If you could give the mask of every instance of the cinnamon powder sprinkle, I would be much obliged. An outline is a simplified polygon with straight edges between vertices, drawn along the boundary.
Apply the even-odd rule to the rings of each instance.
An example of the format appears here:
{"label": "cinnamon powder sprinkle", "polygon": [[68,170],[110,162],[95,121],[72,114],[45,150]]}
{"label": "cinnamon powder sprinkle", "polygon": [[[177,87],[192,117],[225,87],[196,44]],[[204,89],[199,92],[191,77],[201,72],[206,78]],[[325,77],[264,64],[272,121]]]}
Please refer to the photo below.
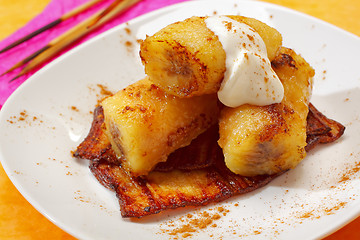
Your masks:
{"label": "cinnamon powder sprinkle", "polygon": [[247,37],[248,37],[250,41],[254,42],[254,37],[248,34],[247,33]]}
{"label": "cinnamon powder sprinkle", "polygon": [[42,123],[43,121],[38,118],[39,117],[33,116],[31,117],[26,110],[24,110],[20,112],[18,116],[14,115],[15,116],[10,116],[9,120],[8,118],[7,121],[8,123],[13,124],[17,123],[24,122],[30,126],[32,125],[31,123],[35,122]]}
{"label": "cinnamon powder sprinkle", "polygon": [[126,41],[125,44],[126,47],[132,47],[133,46],[132,42],[128,41]]}
{"label": "cinnamon powder sprinkle", "polygon": [[130,35],[131,34],[131,30],[130,29],[126,27],[124,30],[125,30],[128,35]]}
{"label": "cinnamon powder sprinkle", "polygon": [[20,117],[17,119],[20,121],[24,121],[28,116],[27,112],[26,111],[25,109],[24,111],[20,112]]}
{"label": "cinnamon powder sprinkle", "polygon": [[225,26],[229,32],[230,31],[232,30],[232,23],[231,22],[227,22],[225,25]]}
{"label": "cinnamon powder sprinkle", "polygon": [[354,175],[360,171],[360,162],[356,162],[354,166],[346,171],[341,177],[339,181],[337,182],[339,183],[343,183],[347,181]]}
{"label": "cinnamon powder sprinkle", "polygon": [[326,208],[325,211],[325,212],[327,215],[331,215],[335,213],[335,211],[336,211],[344,207],[347,203],[348,202],[340,202],[334,206],[330,208]]}
{"label": "cinnamon powder sprinkle", "polygon": [[107,87],[101,84],[97,84],[97,85],[100,89],[100,94],[102,94],[104,96],[110,96],[114,94],[110,91],[109,91]]}
{"label": "cinnamon powder sprinkle", "polygon": [[71,110],[78,112],[79,112],[79,109],[75,106],[71,106]]}
{"label": "cinnamon powder sprinkle", "polygon": [[[104,85],[100,84],[97,84],[97,88],[98,86],[100,90],[100,93],[96,95],[98,99],[97,104],[99,105],[104,98],[111,96],[114,94],[112,91],[108,90],[108,87]],[[89,89],[92,90],[94,89]]]}
{"label": "cinnamon powder sprinkle", "polygon": [[168,221],[170,222],[165,223],[166,227],[170,227],[170,229],[161,229],[161,231],[175,237],[176,240],[179,235],[182,238],[186,238],[194,235],[193,234],[210,227],[214,228],[219,226],[214,222],[222,218],[221,217],[220,213],[225,214],[230,211],[223,207],[219,207],[214,209],[209,209],[208,211],[204,211],[194,214],[187,214],[179,218],[176,222],[178,222],[181,224],[176,226],[173,221]]}

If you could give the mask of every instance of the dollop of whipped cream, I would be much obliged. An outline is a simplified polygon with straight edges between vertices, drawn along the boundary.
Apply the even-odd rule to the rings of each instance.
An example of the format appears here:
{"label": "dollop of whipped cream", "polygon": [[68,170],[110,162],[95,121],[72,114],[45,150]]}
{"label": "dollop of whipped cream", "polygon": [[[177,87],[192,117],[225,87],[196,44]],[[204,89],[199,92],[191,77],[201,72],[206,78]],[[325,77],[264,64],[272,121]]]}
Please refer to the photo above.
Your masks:
{"label": "dollop of whipped cream", "polygon": [[226,70],[224,76],[218,95],[219,100],[225,105],[229,107],[237,107],[244,104],[250,104],[259,106],[263,106],[281,102],[284,95],[284,89],[282,84],[277,75],[271,67],[270,61],[267,55],[266,45],[261,37],[255,30],[245,23],[241,23],[224,16],[213,16],[205,19],[206,26],[218,37],[226,54]]}

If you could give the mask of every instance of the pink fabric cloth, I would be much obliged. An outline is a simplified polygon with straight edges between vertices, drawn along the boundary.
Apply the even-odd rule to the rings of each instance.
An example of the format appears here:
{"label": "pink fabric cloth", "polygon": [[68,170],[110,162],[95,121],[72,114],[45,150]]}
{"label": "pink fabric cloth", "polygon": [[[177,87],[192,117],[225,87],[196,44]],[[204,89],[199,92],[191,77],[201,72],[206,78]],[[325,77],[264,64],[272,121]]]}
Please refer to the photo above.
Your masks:
{"label": "pink fabric cloth", "polygon": [[[4,53],[0,54],[0,74],[1,74],[18,62],[44,46],[53,39],[66,31],[78,23],[110,4],[114,0],[104,0],[82,13],[66,21],[61,23],[53,28]],[[54,20],[58,18],[70,10],[89,0],[52,0],[42,13],[36,17],[26,25],[7,38],[0,42],[0,49]],[[74,47],[91,38],[117,25],[148,12],[170,5],[185,1],[187,0],[143,0],[124,13],[105,24],[74,44],[69,48],[63,51],[60,55]],[[6,100],[16,88],[20,86],[23,82],[33,74],[39,68],[23,76],[10,83],[8,82],[17,75],[22,69],[17,69],[12,72],[0,77],[0,109]]]}

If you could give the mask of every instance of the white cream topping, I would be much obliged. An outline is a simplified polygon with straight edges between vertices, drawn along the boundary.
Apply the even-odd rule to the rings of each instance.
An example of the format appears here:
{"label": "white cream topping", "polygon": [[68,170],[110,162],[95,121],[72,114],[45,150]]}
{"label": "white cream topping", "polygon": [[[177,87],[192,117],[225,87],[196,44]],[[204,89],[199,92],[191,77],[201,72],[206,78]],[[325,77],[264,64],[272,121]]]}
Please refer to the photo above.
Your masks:
{"label": "white cream topping", "polygon": [[247,24],[241,23],[224,16],[208,17],[205,21],[208,28],[217,35],[221,43],[226,54],[226,70],[218,95],[219,100],[225,105],[229,107],[237,107],[243,104],[251,104],[261,106],[268,105],[281,102],[284,95],[284,89],[282,84],[275,72],[271,67],[271,63],[267,56],[267,51],[265,43],[259,34]]}

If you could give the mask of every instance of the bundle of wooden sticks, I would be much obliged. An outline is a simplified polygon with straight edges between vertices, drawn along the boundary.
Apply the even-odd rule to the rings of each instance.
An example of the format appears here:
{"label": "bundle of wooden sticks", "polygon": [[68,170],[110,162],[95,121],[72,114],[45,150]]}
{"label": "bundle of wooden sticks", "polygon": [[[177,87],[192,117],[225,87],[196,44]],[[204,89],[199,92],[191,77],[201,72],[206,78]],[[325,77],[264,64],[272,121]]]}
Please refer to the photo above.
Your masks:
{"label": "bundle of wooden sticks", "polygon": [[[2,76],[18,68],[23,67],[19,74],[10,80],[10,82],[38,67],[39,65],[52,58],[61,51],[72,44],[102,25],[125,11],[140,1],[141,0],[114,0],[109,6],[97,12],[63,34],[54,39],[42,48],[34,52],[34,53],[18,62],[9,69],[0,75]],[[103,0],[90,0],[90,1],[74,9],[48,24],[38,29],[18,40],[12,43],[0,50],[0,54],[25,42],[37,35],[80,13]]]}

